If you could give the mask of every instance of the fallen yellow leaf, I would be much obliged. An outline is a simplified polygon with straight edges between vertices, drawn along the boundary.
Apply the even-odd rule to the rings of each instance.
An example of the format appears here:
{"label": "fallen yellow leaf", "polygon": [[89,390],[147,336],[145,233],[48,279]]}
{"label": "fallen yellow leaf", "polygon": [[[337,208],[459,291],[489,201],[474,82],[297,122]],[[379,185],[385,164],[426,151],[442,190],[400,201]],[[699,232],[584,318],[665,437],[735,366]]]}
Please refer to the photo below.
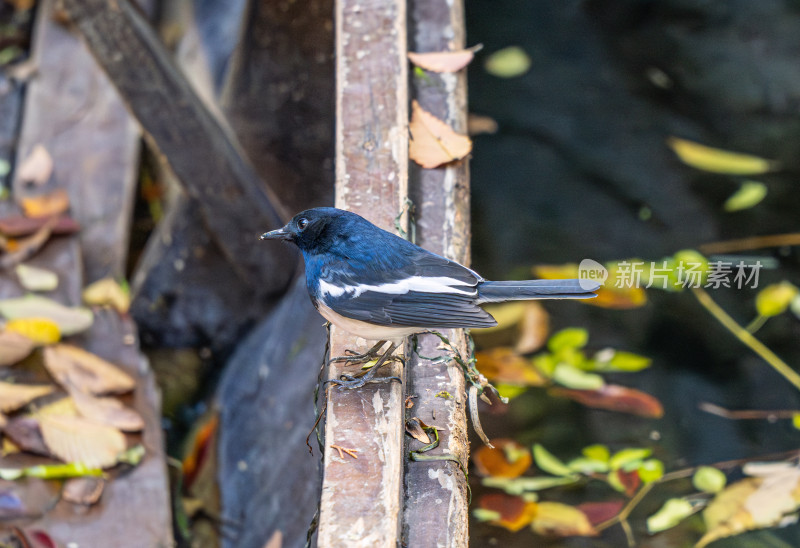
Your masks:
{"label": "fallen yellow leaf", "polygon": [[52,393],[55,387],[51,385],[27,385],[4,382],[0,381],[0,412],[8,412],[16,410],[22,407],[37,398]]}
{"label": "fallen yellow leaf", "polygon": [[5,327],[6,331],[17,333],[26,337],[38,345],[46,345],[55,343],[59,341],[61,336],[58,324],[49,318],[33,318],[21,318],[9,320]]}
{"label": "fallen yellow leaf", "polygon": [[116,366],[93,354],[75,346],[64,344],[52,346],[44,349],[45,365],[49,372],[62,386],[69,387],[73,386],[79,389],[96,395],[108,393],[123,393],[132,390],[135,386],[135,381]]}
{"label": "fallen yellow leaf", "polygon": [[131,301],[129,293],[123,289],[117,281],[111,278],[105,278],[92,283],[83,290],[82,297],[84,302],[89,305],[104,306],[110,306],[117,310],[121,315],[127,313],[130,307]]}
{"label": "fallen yellow leaf", "polygon": [[450,162],[462,159],[471,152],[472,142],[467,136],[457,133],[444,122],[422,108],[415,99],[412,103],[412,114],[409,129],[411,136],[409,148],[409,157],[424,168],[434,168]]}
{"label": "fallen yellow leaf", "polygon": [[49,450],[60,459],[66,462],[79,462],[90,468],[104,468],[112,466],[117,462],[118,455],[126,449],[125,437],[120,431],[112,427],[95,423],[84,418],[55,415],[47,415],[39,419],[42,435]]}
{"label": "fallen yellow leaf", "polygon": [[779,163],[751,155],[733,152],[711,147],[695,142],[675,137],[667,138],[667,145],[676,153],[682,162],[697,169],[715,173],[734,175],[756,175],[779,169]]}
{"label": "fallen yellow leaf", "polygon": [[50,193],[32,197],[23,197],[20,204],[25,215],[30,218],[47,217],[54,216],[66,212],[69,207],[69,197],[65,189],[58,189]]}
{"label": "fallen yellow leaf", "polygon": [[571,536],[596,536],[598,533],[591,524],[585,514],[577,508],[556,502],[538,502],[536,506],[536,514],[530,525],[534,532],[541,535],[562,537]]}

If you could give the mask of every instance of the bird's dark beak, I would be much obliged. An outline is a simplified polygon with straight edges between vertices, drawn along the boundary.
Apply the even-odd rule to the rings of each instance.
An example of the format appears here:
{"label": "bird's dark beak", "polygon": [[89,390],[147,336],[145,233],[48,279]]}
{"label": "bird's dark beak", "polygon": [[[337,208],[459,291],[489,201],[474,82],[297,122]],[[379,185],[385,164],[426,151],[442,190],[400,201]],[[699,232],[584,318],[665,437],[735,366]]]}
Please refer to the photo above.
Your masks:
{"label": "bird's dark beak", "polygon": [[260,240],[276,239],[283,240],[293,240],[294,236],[287,225],[279,229],[264,233],[260,236]]}

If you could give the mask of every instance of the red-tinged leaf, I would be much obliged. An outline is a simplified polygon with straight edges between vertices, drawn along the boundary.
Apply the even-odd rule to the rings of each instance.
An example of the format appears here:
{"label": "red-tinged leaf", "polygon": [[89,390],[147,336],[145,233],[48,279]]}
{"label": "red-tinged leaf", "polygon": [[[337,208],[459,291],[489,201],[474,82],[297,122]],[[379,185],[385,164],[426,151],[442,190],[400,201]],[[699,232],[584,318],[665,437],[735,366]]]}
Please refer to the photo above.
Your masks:
{"label": "red-tinged leaf", "polygon": [[49,534],[44,531],[36,529],[38,530],[32,530],[26,531],[32,541],[36,543],[36,548],[58,548],[58,544],[51,538]]}
{"label": "red-tinged leaf", "polygon": [[[35,233],[50,220],[47,218],[31,218],[18,215],[0,218],[0,232],[8,237],[17,238],[31,235]],[[80,225],[73,219],[66,215],[61,215],[56,220],[52,227],[52,234],[57,235],[67,235],[80,231]]]}
{"label": "red-tinged leaf", "polygon": [[567,397],[589,407],[632,414],[648,418],[661,418],[664,412],[663,407],[659,400],[648,394],[638,390],[618,385],[606,385],[596,390],[579,390],[559,388],[552,388],[549,392],[554,395]]}
{"label": "red-tinged leaf", "polygon": [[440,73],[451,73],[459,71],[471,62],[474,57],[474,53],[482,48],[481,45],[468,49],[452,51],[419,53],[413,52],[408,52],[408,59],[415,65],[430,71]]}
{"label": "red-tinged leaf", "polygon": [[641,484],[641,480],[638,473],[638,470],[634,470],[627,472],[622,469],[617,469],[609,473],[609,482],[614,488],[624,493],[629,497],[634,495]]}
{"label": "red-tinged leaf", "polygon": [[514,532],[520,530],[532,522],[536,514],[536,502],[527,502],[522,498],[518,496],[513,496],[502,493],[489,493],[481,496],[479,502],[479,507],[484,510],[495,512],[499,515],[499,519],[490,521],[490,523],[500,526],[510,531]]}
{"label": "red-tinged leaf", "polygon": [[17,240],[8,240],[5,244],[5,248],[6,254],[0,256],[0,268],[5,269],[9,269],[33,257],[44,245],[49,240],[52,233],[52,227],[55,223],[55,219],[51,219],[34,234]]}
{"label": "red-tinged leaf", "polygon": [[478,474],[485,477],[515,478],[521,476],[532,464],[531,452],[511,439],[501,439],[493,440],[494,448],[482,446],[472,454],[472,459],[477,469]]}
{"label": "red-tinged leaf", "polygon": [[421,107],[415,99],[412,103],[412,114],[409,129],[411,136],[409,151],[409,157],[424,168],[434,168],[463,158],[471,152],[472,142],[467,136],[457,133],[443,121]]}
{"label": "red-tinged leaf", "polygon": [[213,454],[218,424],[218,416],[215,412],[199,429],[194,438],[191,449],[185,458],[182,465],[184,480],[184,486],[186,490],[190,489],[206,461],[208,456]]}
{"label": "red-tinged leaf", "polygon": [[577,508],[585,514],[593,526],[595,526],[612,518],[618,515],[624,506],[625,502],[621,500],[613,500],[615,501],[595,502],[588,502],[577,505]]}

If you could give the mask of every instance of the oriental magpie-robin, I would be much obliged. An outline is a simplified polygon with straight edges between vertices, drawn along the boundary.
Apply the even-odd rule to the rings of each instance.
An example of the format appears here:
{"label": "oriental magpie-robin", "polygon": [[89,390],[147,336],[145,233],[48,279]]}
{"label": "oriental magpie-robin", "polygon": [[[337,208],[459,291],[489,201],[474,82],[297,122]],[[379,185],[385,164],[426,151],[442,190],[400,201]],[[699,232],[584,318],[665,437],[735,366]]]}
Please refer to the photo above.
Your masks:
{"label": "oriental magpie-robin", "polygon": [[597,286],[576,279],[556,280],[498,281],[485,280],[471,269],[423,249],[400,237],[381,229],[354,213],[327,207],[306,210],[298,214],[283,228],[262,234],[261,239],[279,239],[294,242],[304,255],[307,288],[314,306],[328,321],[354,335],[380,342],[364,355],[333,358],[337,361],[361,361],[378,356],[380,348],[389,340],[390,346],[368,373],[359,379],[329,381],[352,389],[372,380],[374,373],[391,355],[405,336],[432,329],[447,328],[482,328],[496,325],[495,319],[478,305],[483,303],[539,299],[581,299],[594,297]]}

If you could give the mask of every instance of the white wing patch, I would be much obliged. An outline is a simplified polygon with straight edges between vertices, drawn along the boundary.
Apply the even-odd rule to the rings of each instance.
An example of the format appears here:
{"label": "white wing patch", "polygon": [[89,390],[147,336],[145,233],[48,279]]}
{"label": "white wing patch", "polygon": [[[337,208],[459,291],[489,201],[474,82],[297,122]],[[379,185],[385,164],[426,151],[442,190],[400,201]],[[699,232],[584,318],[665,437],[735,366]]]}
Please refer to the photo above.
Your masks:
{"label": "white wing patch", "polygon": [[[372,291],[387,294],[405,294],[412,291],[428,293],[454,293],[473,296],[477,295],[477,289],[469,282],[447,277],[432,277],[414,276],[390,283],[376,285],[362,284],[343,286],[337,286],[320,279],[320,293],[332,297],[339,297],[345,294],[352,298],[356,298],[366,291]],[[455,286],[467,286],[465,287],[453,287]]]}

